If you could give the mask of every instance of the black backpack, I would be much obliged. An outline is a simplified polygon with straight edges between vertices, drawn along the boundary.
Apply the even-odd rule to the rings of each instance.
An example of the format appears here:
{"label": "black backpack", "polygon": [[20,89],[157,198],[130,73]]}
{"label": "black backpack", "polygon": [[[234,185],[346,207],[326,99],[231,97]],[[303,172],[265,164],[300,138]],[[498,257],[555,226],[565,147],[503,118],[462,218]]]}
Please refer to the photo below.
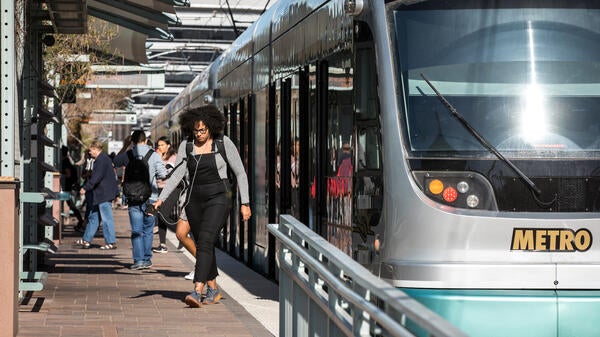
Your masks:
{"label": "black backpack", "polygon": [[150,197],[152,193],[152,187],[150,182],[150,178],[148,161],[154,150],[149,150],[145,156],[141,159],[137,157],[134,157],[132,150],[128,150],[127,153],[129,161],[125,169],[124,180],[122,185],[123,191],[129,205],[139,205],[145,203]]}

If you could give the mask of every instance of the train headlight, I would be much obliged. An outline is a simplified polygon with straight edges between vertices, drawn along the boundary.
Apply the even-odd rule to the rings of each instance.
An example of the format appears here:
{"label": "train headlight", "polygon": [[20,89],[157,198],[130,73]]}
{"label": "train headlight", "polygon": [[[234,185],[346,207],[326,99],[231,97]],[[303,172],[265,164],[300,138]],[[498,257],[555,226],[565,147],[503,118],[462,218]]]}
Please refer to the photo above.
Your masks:
{"label": "train headlight", "polygon": [[432,194],[436,195],[440,194],[443,190],[444,188],[444,184],[438,179],[434,179],[430,181],[429,186],[429,190]]}
{"label": "train headlight", "polygon": [[462,193],[463,194],[468,192],[469,190],[469,184],[465,181],[461,181],[457,184],[457,188],[458,192]]}
{"label": "train headlight", "polygon": [[479,204],[479,197],[476,197],[478,196],[472,194],[472,195],[467,196],[466,201],[467,206],[471,208],[476,208]]}
{"label": "train headlight", "polygon": [[487,178],[480,173],[472,171],[413,171],[413,175],[418,185],[428,198],[436,202],[457,208],[473,210],[490,210],[497,211],[498,208],[493,187]]}

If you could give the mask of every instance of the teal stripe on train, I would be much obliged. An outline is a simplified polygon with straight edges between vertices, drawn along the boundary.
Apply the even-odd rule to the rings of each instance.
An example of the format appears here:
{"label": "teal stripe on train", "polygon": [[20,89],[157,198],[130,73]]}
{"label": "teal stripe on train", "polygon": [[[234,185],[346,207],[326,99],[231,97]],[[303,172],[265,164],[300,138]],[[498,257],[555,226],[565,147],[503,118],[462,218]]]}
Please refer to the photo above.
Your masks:
{"label": "teal stripe on train", "polygon": [[401,288],[409,295],[425,305],[471,336],[480,337],[593,337],[600,336],[600,291],[568,290],[461,290]]}

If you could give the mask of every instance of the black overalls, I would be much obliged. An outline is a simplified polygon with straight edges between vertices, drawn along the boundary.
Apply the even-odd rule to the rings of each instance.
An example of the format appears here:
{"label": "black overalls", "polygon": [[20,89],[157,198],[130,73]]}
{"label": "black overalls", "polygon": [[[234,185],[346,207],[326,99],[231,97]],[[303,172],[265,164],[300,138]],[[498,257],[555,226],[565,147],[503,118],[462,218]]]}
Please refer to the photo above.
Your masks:
{"label": "black overalls", "polygon": [[215,278],[218,274],[214,249],[218,236],[226,221],[231,205],[231,197],[230,188],[227,180],[223,180],[219,175],[215,159],[216,152],[214,141],[211,153],[195,155],[190,155],[187,165],[190,178],[190,189],[189,202],[185,209],[186,213],[196,244],[196,260],[194,282],[200,282],[204,283]]}

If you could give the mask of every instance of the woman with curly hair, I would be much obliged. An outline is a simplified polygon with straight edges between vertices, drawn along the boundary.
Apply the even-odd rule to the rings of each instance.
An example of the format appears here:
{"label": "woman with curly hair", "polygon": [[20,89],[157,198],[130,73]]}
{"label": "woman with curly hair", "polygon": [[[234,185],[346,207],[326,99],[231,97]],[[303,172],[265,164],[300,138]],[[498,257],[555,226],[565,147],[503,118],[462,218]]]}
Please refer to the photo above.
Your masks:
{"label": "woman with curly hair", "polygon": [[[236,176],[242,206],[240,212],[244,221],[248,220],[252,214],[249,205],[248,180],[241,159],[233,142],[223,134],[225,119],[222,113],[214,107],[208,106],[187,111],[181,115],[179,121],[183,133],[188,139],[180,144],[177,157],[177,164],[185,159],[188,162],[178,166],[170,177],[154,205],[157,209],[187,174],[190,185],[188,190],[185,211],[196,245],[196,261],[194,279],[194,289],[185,299],[185,303],[192,307],[199,307],[203,304],[213,304],[219,301],[222,295],[216,284],[217,270],[215,254],[215,246],[218,236],[226,221],[231,205],[231,186],[227,177],[227,164]],[[227,159],[223,158],[218,150],[216,143],[222,141]],[[194,143],[190,151],[186,150],[188,141]],[[202,298],[202,291],[207,284],[206,296]]]}

